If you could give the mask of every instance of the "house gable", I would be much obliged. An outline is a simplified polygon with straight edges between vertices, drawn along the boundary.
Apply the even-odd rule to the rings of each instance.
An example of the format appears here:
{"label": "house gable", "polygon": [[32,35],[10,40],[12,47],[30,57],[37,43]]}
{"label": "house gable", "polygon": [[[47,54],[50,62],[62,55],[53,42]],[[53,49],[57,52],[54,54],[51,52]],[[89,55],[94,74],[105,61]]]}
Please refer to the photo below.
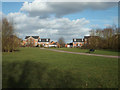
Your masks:
{"label": "house gable", "polygon": [[39,39],[39,36],[26,36],[25,39],[27,39],[31,37],[35,39]]}

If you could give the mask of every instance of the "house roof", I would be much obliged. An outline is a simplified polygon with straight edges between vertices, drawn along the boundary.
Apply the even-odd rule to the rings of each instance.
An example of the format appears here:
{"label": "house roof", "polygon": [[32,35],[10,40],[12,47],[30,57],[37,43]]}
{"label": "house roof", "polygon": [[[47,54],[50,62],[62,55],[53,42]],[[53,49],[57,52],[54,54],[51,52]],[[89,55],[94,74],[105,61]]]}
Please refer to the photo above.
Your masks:
{"label": "house roof", "polygon": [[73,45],[73,43],[67,43],[67,45]]}
{"label": "house roof", "polygon": [[76,39],[78,38],[74,38],[73,41],[74,42],[83,42],[83,39],[82,38]]}
{"label": "house roof", "polygon": [[40,37],[38,36],[31,36],[35,39],[38,39]]}
{"label": "house roof", "polygon": [[100,36],[84,36],[85,40],[86,39],[93,37],[98,38]]}
{"label": "house roof", "polygon": [[54,41],[51,41],[52,44]]}
{"label": "house roof", "polygon": [[31,36],[26,36],[25,39],[29,38]]}
{"label": "house roof", "polygon": [[57,43],[53,43],[52,45],[57,45]]}
{"label": "house roof", "polygon": [[[38,39],[40,37],[38,36],[31,36],[32,37],[35,39]],[[25,39],[29,38],[30,36],[28,36],[26,36]]]}
{"label": "house roof", "polygon": [[51,45],[57,45],[58,43],[59,42],[55,42]]}
{"label": "house roof", "polygon": [[84,36],[84,38],[88,39],[89,38],[92,36]]}
{"label": "house roof", "polygon": [[[40,42],[49,42],[50,40],[50,38],[41,38],[37,41]],[[48,39],[48,40],[47,41],[47,39]]]}

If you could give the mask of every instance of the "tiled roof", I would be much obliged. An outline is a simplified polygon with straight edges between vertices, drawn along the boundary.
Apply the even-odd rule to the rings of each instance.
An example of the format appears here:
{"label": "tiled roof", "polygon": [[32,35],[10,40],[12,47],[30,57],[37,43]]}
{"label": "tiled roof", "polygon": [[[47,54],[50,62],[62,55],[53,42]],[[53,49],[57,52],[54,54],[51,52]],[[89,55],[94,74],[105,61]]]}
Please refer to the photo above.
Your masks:
{"label": "tiled roof", "polygon": [[[40,37],[38,36],[31,36],[32,37],[35,39],[38,39]],[[29,38],[30,36],[28,36],[26,36],[25,39]]]}
{"label": "tiled roof", "polygon": [[99,38],[98,37],[100,36],[85,36],[83,37],[87,39],[93,37]]}
{"label": "tiled roof", "polygon": [[89,38],[92,36],[84,36],[84,38],[88,39]]}
{"label": "tiled roof", "polygon": [[57,45],[58,43],[59,42],[55,42],[51,45]]}
{"label": "tiled roof", "polygon": [[26,36],[25,39],[29,38],[31,36]]}
{"label": "tiled roof", "polygon": [[31,36],[35,39],[38,39],[40,37],[38,36]]}
{"label": "tiled roof", "polygon": [[67,45],[73,45],[73,43],[67,43]]}

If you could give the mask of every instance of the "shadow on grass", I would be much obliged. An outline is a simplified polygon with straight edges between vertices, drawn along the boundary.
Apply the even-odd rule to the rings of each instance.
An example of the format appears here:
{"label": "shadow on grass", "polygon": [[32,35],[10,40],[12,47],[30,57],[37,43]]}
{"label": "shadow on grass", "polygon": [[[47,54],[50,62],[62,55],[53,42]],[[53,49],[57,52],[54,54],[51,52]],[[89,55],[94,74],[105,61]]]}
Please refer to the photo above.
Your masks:
{"label": "shadow on grass", "polygon": [[77,78],[71,71],[62,71],[58,69],[52,69],[54,70],[49,70],[51,71],[47,72],[46,77],[43,82],[45,82],[45,86],[44,87],[48,86],[46,87],[50,88],[75,88],[79,86],[81,87],[82,86],[82,82],[80,78],[78,80],[78,76]]}
{"label": "shadow on grass", "polygon": [[70,71],[61,71],[57,69],[49,70],[48,69],[49,65],[45,63],[35,62],[31,61],[19,62],[15,61],[17,62],[4,62],[3,65],[3,74],[2,72],[3,76],[2,80],[3,86],[1,87],[6,88],[62,88],[75,87],[76,85],[75,83],[76,81],[74,77]]}
{"label": "shadow on grass", "polygon": [[32,61],[25,61],[24,63],[22,62],[12,62],[6,63],[8,62],[3,63],[3,89],[4,87],[11,88],[29,88],[34,87],[39,88],[42,82],[41,81],[43,75],[46,70],[48,65],[39,63],[38,62],[36,63]]}
{"label": "shadow on grass", "polygon": [[2,87],[5,88],[95,88],[93,87],[100,88],[108,86],[106,85],[108,84],[102,81],[105,81],[101,78],[98,78],[94,77],[94,76],[87,79],[87,81],[83,80],[82,79],[80,73],[79,75],[74,73],[70,70],[65,71],[67,70],[52,69],[52,70],[47,68],[49,68],[49,65],[45,63],[43,63],[31,61],[27,60],[29,61],[20,62],[16,61],[12,62],[8,62],[4,61],[2,70],[3,68],[2,77],[3,75],[2,82]]}

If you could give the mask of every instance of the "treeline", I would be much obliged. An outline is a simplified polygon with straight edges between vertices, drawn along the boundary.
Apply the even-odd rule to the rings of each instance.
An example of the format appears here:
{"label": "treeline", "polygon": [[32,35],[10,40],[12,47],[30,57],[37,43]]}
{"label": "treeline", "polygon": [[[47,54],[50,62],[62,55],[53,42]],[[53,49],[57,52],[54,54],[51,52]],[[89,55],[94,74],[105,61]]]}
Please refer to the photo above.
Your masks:
{"label": "treeline", "polygon": [[120,37],[119,29],[117,28],[110,27],[108,28],[101,29],[91,30],[90,33],[90,38],[88,38],[88,44],[83,46],[85,48],[86,46],[86,48],[101,49],[109,49],[116,50],[120,50],[120,45],[119,40],[120,40],[119,36]]}
{"label": "treeline", "polygon": [[11,22],[7,22],[9,21],[5,18],[3,19],[2,20],[2,51],[5,52],[14,52],[12,51],[17,50],[20,45],[21,39],[18,38],[15,34],[14,30],[14,26]]}

